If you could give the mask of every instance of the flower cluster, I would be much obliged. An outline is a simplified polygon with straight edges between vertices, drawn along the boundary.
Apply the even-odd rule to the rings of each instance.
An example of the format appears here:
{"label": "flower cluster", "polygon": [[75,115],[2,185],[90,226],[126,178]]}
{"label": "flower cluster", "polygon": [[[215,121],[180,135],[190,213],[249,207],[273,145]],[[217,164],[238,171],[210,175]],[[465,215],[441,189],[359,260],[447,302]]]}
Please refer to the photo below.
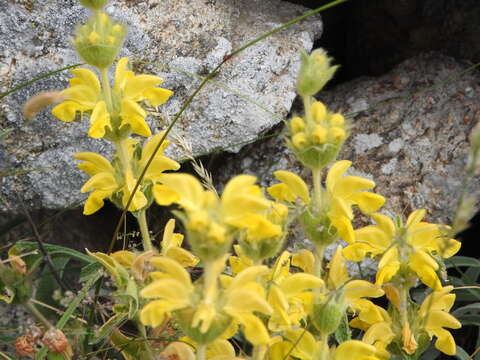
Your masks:
{"label": "flower cluster", "polygon": [[[373,192],[375,181],[352,174],[352,161],[336,159],[349,133],[349,125],[342,114],[332,112],[313,97],[330,79],[336,70],[323,50],[315,50],[311,55],[303,54],[297,89],[304,102],[304,113],[293,117],[288,123],[287,145],[311,174],[312,185],[293,172],[282,170],[273,172],[276,183],[267,188],[258,185],[256,176],[241,174],[228,181],[220,195],[212,187],[207,188],[193,175],[176,172],[181,165],[163,154],[168,144],[166,130],[153,135],[147,121],[146,105],[156,107],[168,101],[173,92],[159,87],[163,80],[155,75],[136,74],[128,68],[128,58],[118,59],[112,87],[108,71],[117,56],[126,32],[124,27],[102,11],[107,0],[80,0],[94,12],[86,24],[78,27],[73,43],[82,59],[99,72],[84,68],[73,69],[68,89],[38,98],[27,114],[34,114],[40,105],[62,101],[51,112],[62,121],[70,122],[87,115],[90,125],[87,136],[112,142],[115,150],[110,159],[92,151],[75,154],[79,168],[90,176],[80,191],[89,194],[84,206],[84,214],[89,215],[98,211],[107,199],[136,218],[142,237],[143,249],[124,249],[111,253],[87,252],[91,259],[102,266],[112,279],[110,319],[98,330],[98,338],[106,337],[125,359],[232,360],[386,360],[390,358],[418,359],[434,340],[437,349],[448,355],[455,354],[456,344],[448,329],[457,329],[461,324],[449,313],[455,301],[452,286],[444,286],[444,260],[458,252],[461,243],[451,237],[450,227],[424,222],[426,210],[416,210],[404,221],[398,216],[391,218],[379,212],[387,199]],[[19,281],[27,278],[23,261],[13,253],[8,266],[0,262],[0,289],[9,293],[0,300],[24,302],[41,318],[30,301],[32,288],[18,286]],[[175,219],[167,220],[160,244],[155,244],[148,227],[146,210],[154,203],[171,208],[184,229],[189,249],[183,247],[184,235],[175,232]],[[350,276],[347,263],[361,261],[367,257],[378,260],[376,279],[372,282]],[[42,342],[53,352],[64,352],[71,347],[65,337],[44,319],[49,334]],[[307,239],[304,248],[294,251],[284,245],[294,225]],[[17,339],[18,352],[22,354],[35,352],[30,337]],[[409,291],[421,283],[429,289],[424,299],[412,299]],[[179,330],[166,344],[156,339],[169,327]],[[137,327],[138,338],[127,337],[123,324],[128,321]],[[358,214],[372,219],[374,224],[354,229]],[[232,344],[234,338],[248,344],[240,354]],[[384,296],[390,305],[385,309],[372,300]],[[326,247],[335,250],[327,262]],[[351,328],[357,329],[353,338]]]}

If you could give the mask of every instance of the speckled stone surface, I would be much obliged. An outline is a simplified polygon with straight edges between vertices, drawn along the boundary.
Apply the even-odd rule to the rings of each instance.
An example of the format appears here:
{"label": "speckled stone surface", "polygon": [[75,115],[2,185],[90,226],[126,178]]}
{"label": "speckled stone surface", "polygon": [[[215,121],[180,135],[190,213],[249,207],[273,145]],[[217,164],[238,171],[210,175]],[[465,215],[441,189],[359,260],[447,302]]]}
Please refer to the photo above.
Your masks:
{"label": "speckled stone surface", "polygon": [[[131,1],[112,1],[105,10],[113,17],[128,25],[129,31],[122,54],[146,62],[136,66],[136,70],[161,75],[165,80],[163,87],[173,90],[175,94],[168,103],[160,108],[161,116],[148,119],[155,132],[164,124],[160,118],[171,119],[200,82],[198,76],[204,76],[223,60],[224,56],[258,36],[304,13],[305,8],[276,0],[249,0]],[[85,138],[87,123],[63,124],[47,112],[40,114],[35,121],[26,123],[21,116],[20,106],[31,96],[40,91],[61,89],[67,85],[68,73],[63,72],[42,80],[3,99],[0,105],[0,127],[14,129],[0,148],[0,170],[39,169],[45,170],[1,179],[0,194],[4,201],[0,203],[0,210],[18,211],[15,192],[21,196],[29,208],[60,208],[82,199],[78,191],[86,177],[75,168],[72,156],[75,152],[87,150],[108,153],[107,143]],[[86,19],[88,13],[73,0],[17,1],[0,0],[0,91],[4,91],[35,76],[79,61],[68,41],[76,23]],[[322,24],[319,16],[315,16],[268,38],[228,61],[214,80],[247,96],[280,116],[286,116],[295,96],[295,75],[299,65],[299,49],[310,50],[315,40],[322,34]],[[279,118],[243,99],[230,90],[209,83],[194,101],[177,124],[175,132],[193,143],[194,154],[208,153],[216,148],[234,152],[240,149],[239,143],[253,139],[279,122]],[[196,77],[177,71],[178,69],[193,73]],[[180,156],[173,148],[172,156]]]}
{"label": "speckled stone surface", "polygon": [[[455,76],[471,65],[434,53],[428,53],[413,58],[404,62],[387,74],[378,78],[361,78],[341,85],[330,91],[322,92],[319,97],[331,110],[351,115],[351,134],[340,157],[353,161],[351,173],[373,179],[377,183],[376,191],[388,199],[383,211],[391,213],[407,215],[414,209],[427,208],[429,221],[448,223],[453,215],[462,187],[469,144],[468,137],[472,128],[480,119],[480,75],[478,71],[469,72],[460,77]],[[301,173],[308,179],[308,171],[302,170],[291,152],[285,148],[281,137],[275,136],[263,142],[251,145],[238,155],[229,159],[230,168],[217,176],[221,182],[232,174],[244,172],[256,174],[263,185],[269,185],[272,181],[271,172],[280,169],[289,169]],[[479,179],[475,179],[471,189],[478,189],[480,185]],[[419,91],[438,85],[430,90]],[[449,83],[440,84],[449,78]]]}

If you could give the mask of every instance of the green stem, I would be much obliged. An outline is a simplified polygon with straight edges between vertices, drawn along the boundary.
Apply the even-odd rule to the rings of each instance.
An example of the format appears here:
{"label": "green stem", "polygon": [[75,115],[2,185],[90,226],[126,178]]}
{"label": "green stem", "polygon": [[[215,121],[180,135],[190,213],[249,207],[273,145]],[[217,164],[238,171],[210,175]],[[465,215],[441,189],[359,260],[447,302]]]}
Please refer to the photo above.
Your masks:
{"label": "green stem", "polygon": [[315,258],[314,271],[315,271],[314,275],[320,278],[322,278],[323,272],[323,265],[322,267],[323,262],[325,247],[320,245],[316,245],[315,248]]}
{"label": "green stem", "polygon": [[147,351],[148,357],[148,358],[144,360],[154,360],[155,358],[151,347],[148,341],[148,338],[146,328],[143,324],[138,321],[137,324],[137,326],[141,335],[143,338],[146,351]]}
{"label": "green stem", "polygon": [[206,345],[204,344],[198,344],[196,348],[196,360],[206,360]]}
{"label": "green stem", "polygon": [[140,211],[139,212],[137,219],[142,237],[142,242],[144,250],[145,251],[152,251],[153,249],[152,243],[149,232],[146,216],[146,211],[145,209]]}
{"label": "green stem", "polygon": [[312,118],[311,111],[312,97],[310,96],[303,96],[302,98],[304,106],[305,116],[307,131],[309,131],[310,132],[315,124]]}
{"label": "green stem", "polygon": [[101,80],[104,99],[106,103],[108,112],[112,113],[113,108],[112,101],[112,97],[110,83],[108,76],[108,68],[103,68],[105,69],[100,69]]}
{"label": "green stem", "polygon": [[39,321],[48,329],[55,327],[43,316],[43,315],[29,299],[24,305],[35,318]]}
{"label": "green stem", "polygon": [[329,357],[328,335],[322,334],[321,333],[319,341],[322,345],[321,344],[321,349],[320,356],[318,360],[328,360],[330,356]]}
{"label": "green stem", "polygon": [[321,207],[322,188],[321,182],[322,174],[322,169],[312,169],[312,173],[314,190],[314,204],[319,215]]}

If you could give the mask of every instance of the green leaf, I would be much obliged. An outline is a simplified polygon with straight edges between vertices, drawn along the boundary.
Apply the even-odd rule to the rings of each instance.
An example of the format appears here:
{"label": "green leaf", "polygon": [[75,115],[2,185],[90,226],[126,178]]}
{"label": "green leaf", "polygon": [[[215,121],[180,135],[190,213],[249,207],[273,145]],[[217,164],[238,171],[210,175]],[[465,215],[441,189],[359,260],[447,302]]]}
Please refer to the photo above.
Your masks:
{"label": "green leaf", "polygon": [[464,360],[471,360],[471,358],[469,354],[461,347],[457,345],[456,348],[456,354],[454,355],[457,359]]}
{"label": "green leaf", "polygon": [[102,268],[101,264],[94,262],[83,267],[81,270],[79,278],[79,282],[83,283],[88,281],[92,276],[96,276],[97,274]]}
{"label": "green leaf", "polygon": [[[61,254],[59,255],[69,256],[78,260],[88,263],[94,263],[94,260],[88,256],[82,253],[72,249],[65,247],[57,245],[47,244],[43,244],[45,249],[51,256],[54,255]],[[38,244],[37,242],[23,241],[17,241],[13,248],[20,253],[23,252],[27,252],[35,250],[39,250]]]}
{"label": "green leaf", "polygon": [[445,260],[445,264],[447,269],[449,268],[462,267],[480,267],[480,261],[472,257],[460,256],[455,256]]}
{"label": "green leaf", "polygon": [[456,317],[462,316],[464,314],[474,312],[480,312],[480,303],[473,303],[475,304],[470,304],[459,308],[452,312],[451,314]]}
{"label": "green leaf", "polygon": [[89,343],[91,345],[97,344],[98,343],[110,335],[113,330],[118,327],[127,319],[128,315],[127,313],[118,313],[113,316],[106,322],[102,325],[98,331],[95,336]]}
{"label": "green leaf", "polygon": [[336,331],[335,332],[335,338],[339,344],[346,341],[351,340],[351,332],[350,328],[348,324],[348,320],[347,316],[344,316]]}
{"label": "green leaf", "polygon": [[135,281],[131,278],[128,279],[125,295],[128,297],[128,315],[129,319],[134,319],[138,311],[139,304],[138,295],[138,289]]}

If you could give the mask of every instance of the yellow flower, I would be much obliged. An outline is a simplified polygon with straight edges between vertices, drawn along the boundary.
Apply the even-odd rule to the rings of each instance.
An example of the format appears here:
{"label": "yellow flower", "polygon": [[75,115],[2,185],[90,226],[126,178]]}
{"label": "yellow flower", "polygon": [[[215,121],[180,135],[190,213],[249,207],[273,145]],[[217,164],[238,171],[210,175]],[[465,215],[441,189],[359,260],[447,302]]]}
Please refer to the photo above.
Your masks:
{"label": "yellow flower", "polygon": [[234,231],[238,229],[245,229],[252,240],[256,240],[278,236],[282,233],[280,226],[273,223],[266,218],[267,212],[272,206],[272,202],[264,197],[260,188],[255,184],[256,178],[249,175],[239,175],[230,180],[226,185],[220,199],[212,190],[205,190],[199,181],[191,175],[185,174],[164,174],[159,178],[162,184],[153,186],[153,193],[157,202],[161,205],[169,205],[175,202],[182,207],[186,214],[184,221],[189,232],[189,240],[196,254],[201,258],[215,259],[225,253],[229,249]]}
{"label": "yellow flower", "polygon": [[118,61],[116,69],[115,80],[113,91],[113,108],[108,109],[104,92],[96,75],[93,71],[85,68],[79,68],[70,71],[74,76],[70,81],[70,87],[61,92],[66,101],[54,107],[51,112],[62,121],[69,122],[74,120],[77,112],[83,113],[88,111],[92,112],[90,116],[90,127],[88,135],[94,138],[101,138],[105,135],[106,130],[115,131],[128,124],[133,133],[146,137],[151,136],[151,131],[145,120],[147,113],[139,104],[139,102],[146,101],[153,106],[158,106],[166,102],[173,93],[169,90],[155,87],[163,82],[162,78],[151,75],[136,75],[131,71],[127,69],[128,58],[123,58]]}
{"label": "yellow flower", "polygon": [[[371,213],[378,210],[383,204],[385,200],[382,196],[374,193],[365,191],[371,189],[376,185],[373,181],[357,176],[343,176],[351,165],[350,161],[342,160],[333,164],[328,173],[326,179],[326,188],[322,193],[322,197],[321,212],[325,213],[330,223],[337,231],[339,236],[344,240],[350,243],[354,241],[354,234],[351,222],[353,218],[352,206],[356,205],[363,213]],[[280,201],[292,202],[300,200],[304,204],[310,204],[311,201],[307,186],[303,180],[296,174],[286,171],[276,171],[274,174],[282,183],[274,185],[268,189],[269,194],[276,199]]]}
{"label": "yellow flower", "polygon": [[456,240],[445,237],[445,230],[441,225],[428,223],[422,221],[425,215],[425,210],[415,210],[408,218],[405,225],[400,223],[396,224],[387,216],[377,213],[371,215],[376,224],[355,230],[356,241],[343,251],[346,258],[353,261],[361,261],[368,253],[373,256],[382,255],[378,266],[377,279],[377,284],[382,284],[391,280],[403,266],[413,271],[424,284],[436,290],[441,289],[441,282],[436,272],[439,268],[438,257],[447,258],[454,255],[459,249],[461,244]]}
{"label": "yellow flower", "polygon": [[434,345],[437,349],[446,354],[452,356],[456,354],[456,345],[453,337],[450,332],[444,329],[445,328],[457,329],[461,327],[461,323],[453,316],[449,314],[449,312],[455,301],[455,294],[450,294],[453,288],[452,286],[448,286],[433,292],[425,298],[421,305],[418,313],[424,330],[427,332],[430,338],[436,335],[437,339]]}
{"label": "yellow flower", "polygon": [[[163,134],[159,133],[150,139],[144,146],[139,161],[134,158],[133,153],[135,146],[135,141],[131,140],[127,143],[128,154],[131,166],[120,171],[113,166],[108,159],[96,153],[90,152],[76,153],[75,158],[82,161],[77,167],[92,176],[81,188],[81,192],[91,192],[84,206],[84,214],[89,215],[94,213],[104,206],[104,199],[108,198],[111,200],[119,199],[115,202],[120,207],[125,208],[132,193],[138,178],[152,153],[154,147],[160,140]],[[163,171],[168,170],[176,170],[181,166],[176,162],[166,157],[162,153],[168,142],[166,142],[158,152],[149,167],[146,173],[141,186],[138,188],[128,209],[130,211],[136,211],[142,209],[147,205],[148,201],[143,191],[143,186],[151,182],[156,182]]]}
{"label": "yellow flower", "polygon": [[305,360],[328,359],[329,360],[377,360],[382,359],[379,353],[375,347],[359,340],[349,340],[342,343],[337,348],[329,348],[327,343],[323,343],[315,340],[314,336],[305,329],[297,329],[286,332],[284,336],[285,340],[276,342],[269,348],[269,360],[277,360],[281,359],[290,360],[296,359]]}
{"label": "yellow flower", "polygon": [[[163,257],[154,257],[149,262],[163,274],[141,291],[141,296],[148,299],[155,299],[147,304],[141,311],[140,318],[143,324],[155,327],[162,323],[169,313],[186,318],[186,321],[180,322],[185,333],[191,338],[198,342],[200,338],[206,343],[210,343],[219,337],[234,322],[244,327],[244,335],[253,345],[262,345],[268,343],[269,335],[263,323],[253,312],[269,314],[273,311],[264,298],[263,288],[255,282],[256,278],[269,270],[264,266],[254,266],[242,271],[233,278],[225,288],[219,291],[217,285],[218,275],[223,271],[225,258],[220,259],[205,266],[211,266],[210,271],[206,268],[205,278],[202,285],[192,284],[189,274],[180,264],[171,259]],[[209,336],[210,330],[214,335]],[[200,294],[199,290],[203,290]]]}
{"label": "yellow flower", "polygon": [[163,239],[161,243],[161,254],[175,260],[185,267],[194,266],[198,264],[199,260],[196,256],[181,247],[184,237],[182,234],[174,233],[175,223],[175,219],[170,219],[165,226],[164,230]]}
{"label": "yellow flower", "polygon": [[291,254],[285,251],[278,258],[268,278],[269,289],[268,292],[268,301],[274,311],[269,320],[268,325],[269,329],[276,332],[281,331],[285,331],[299,325],[301,320],[306,318],[312,305],[313,296],[312,289],[323,287],[324,282],[319,278],[311,274],[301,272],[293,274],[290,273],[290,260]]}

